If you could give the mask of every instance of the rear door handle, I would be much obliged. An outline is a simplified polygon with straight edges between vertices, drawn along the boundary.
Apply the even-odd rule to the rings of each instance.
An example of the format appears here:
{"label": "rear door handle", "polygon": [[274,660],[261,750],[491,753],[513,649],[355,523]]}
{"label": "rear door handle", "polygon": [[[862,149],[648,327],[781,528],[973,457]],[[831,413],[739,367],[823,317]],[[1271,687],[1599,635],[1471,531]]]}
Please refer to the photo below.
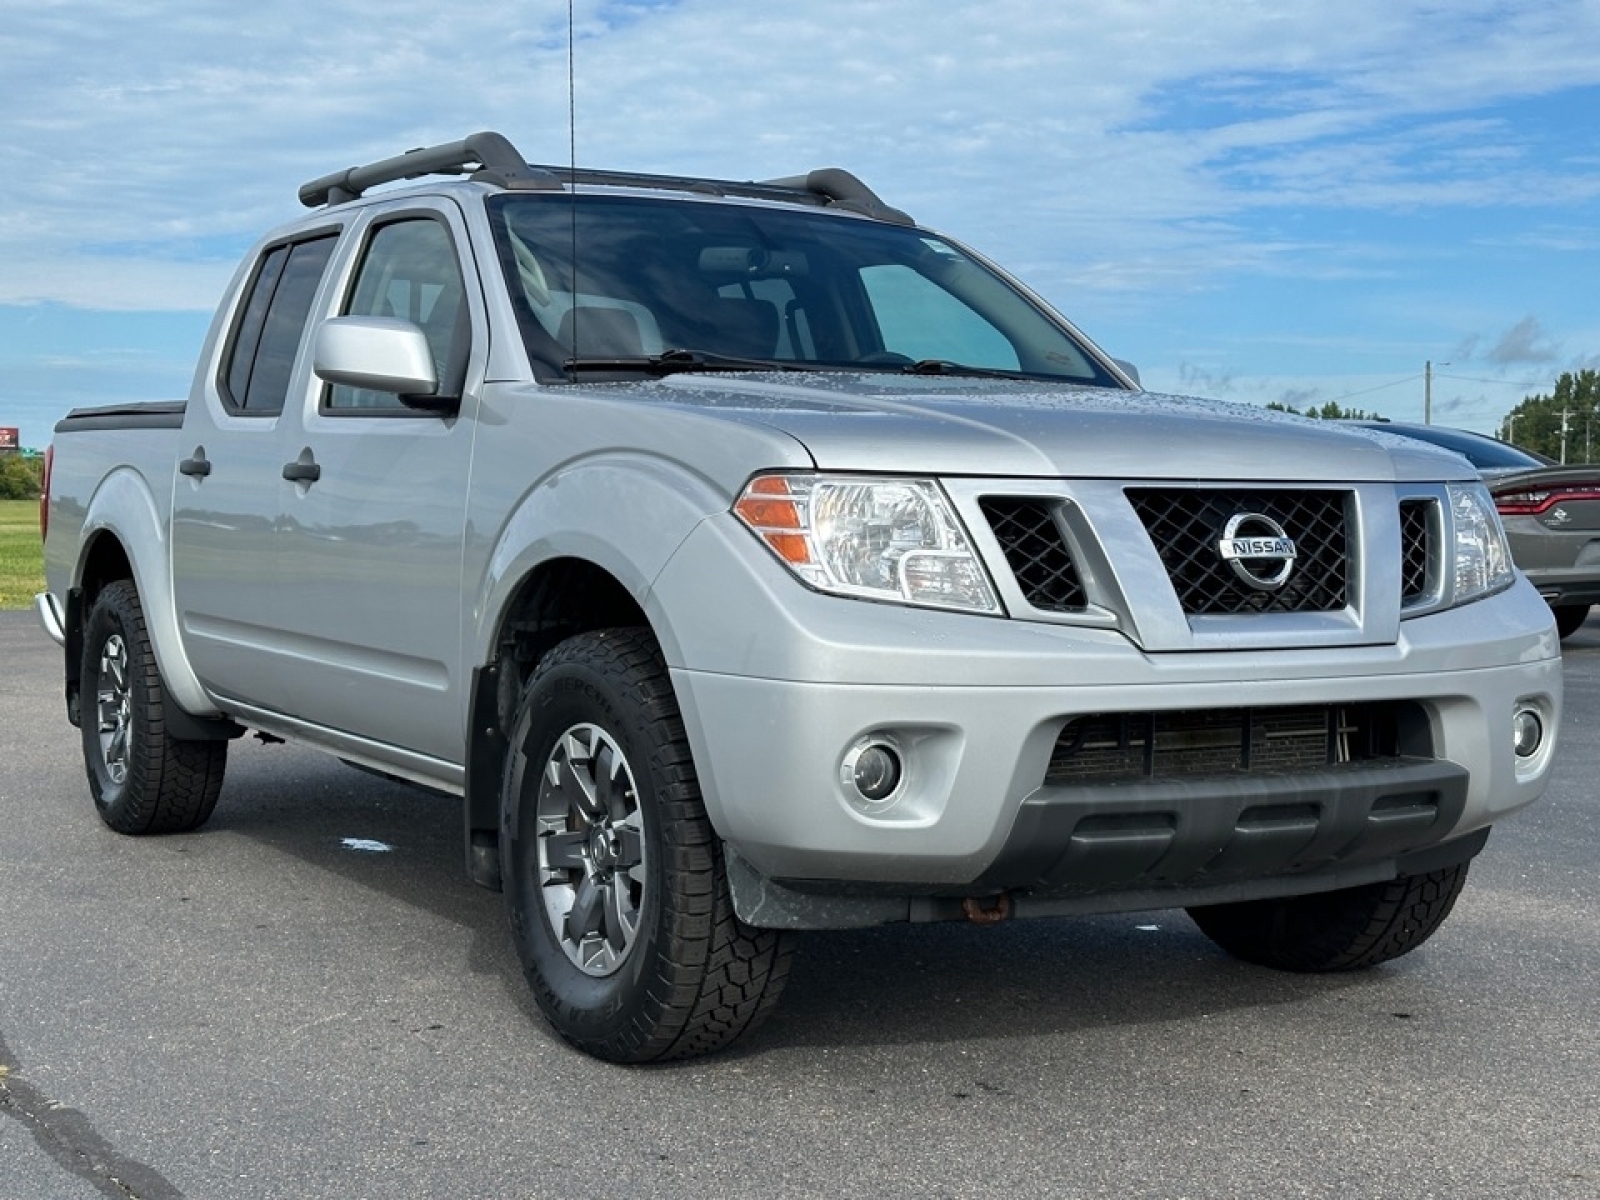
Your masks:
{"label": "rear door handle", "polygon": [[282,469],[282,477],[286,480],[297,482],[311,483],[319,480],[321,472],[320,465],[314,462],[304,462],[294,461],[284,465]]}
{"label": "rear door handle", "polygon": [[178,467],[179,473],[187,477],[196,478],[203,478],[209,476],[213,467],[205,456],[203,449],[197,449],[194,456],[180,461]]}

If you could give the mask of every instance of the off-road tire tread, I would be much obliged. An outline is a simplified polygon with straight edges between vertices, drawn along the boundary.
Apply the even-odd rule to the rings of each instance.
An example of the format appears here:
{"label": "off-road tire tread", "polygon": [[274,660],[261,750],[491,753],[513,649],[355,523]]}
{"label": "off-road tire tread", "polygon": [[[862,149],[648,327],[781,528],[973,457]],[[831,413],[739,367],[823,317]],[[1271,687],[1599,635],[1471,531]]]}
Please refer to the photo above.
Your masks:
{"label": "off-road tire tread", "polygon": [[1188,913],[1206,935],[1234,956],[1260,965],[1297,972],[1331,972],[1364,969],[1404,955],[1428,940],[1448,916],[1465,882],[1469,864],[1463,863],[1439,870],[1364,886],[1302,896],[1191,908]]}
{"label": "off-road tire tread", "polygon": [[564,641],[542,658],[527,686],[525,707],[542,677],[561,667],[575,663],[610,681],[619,695],[633,696],[649,743],[647,763],[633,763],[653,776],[666,861],[662,887],[663,931],[655,976],[647,988],[645,1001],[624,1034],[600,1042],[573,1037],[555,1017],[560,1005],[546,981],[525,962],[526,974],[538,1001],[563,1037],[588,1053],[616,1062],[645,1063],[694,1057],[717,1051],[756,1027],[773,1009],[787,980],[796,939],[792,933],[748,927],[734,914],[721,847],[705,811],[684,726],[657,641],[647,628],[615,628],[582,633]]}
{"label": "off-road tire tread", "polygon": [[[112,830],[129,835],[154,835],[189,832],[201,827],[214,812],[225,774],[228,742],[184,740],[168,735],[164,714],[164,686],[151,644],[138,593],[131,579],[109,583],[98,595],[88,621],[84,646],[82,724],[87,773],[100,817]],[[120,786],[101,778],[95,767],[99,756],[96,702],[98,664],[106,635],[121,632],[127,651],[132,706],[127,775]]]}

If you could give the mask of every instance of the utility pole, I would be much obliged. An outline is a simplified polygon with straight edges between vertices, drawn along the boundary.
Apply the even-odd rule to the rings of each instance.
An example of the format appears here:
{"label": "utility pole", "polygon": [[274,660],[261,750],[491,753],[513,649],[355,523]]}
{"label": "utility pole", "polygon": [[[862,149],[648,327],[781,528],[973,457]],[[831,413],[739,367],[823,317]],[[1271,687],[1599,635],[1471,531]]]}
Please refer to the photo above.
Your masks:
{"label": "utility pole", "polygon": [[1506,418],[1506,433],[1505,440],[1509,443],[1515,445],[1514,431],[1516,422],[1520,414],[1512,413]]}
{"label": "utility pole", "polygon": [[1571,409],[1562,409],[1561,415],[1560,463],[1565,465],[1567,461],[1567,441]]}

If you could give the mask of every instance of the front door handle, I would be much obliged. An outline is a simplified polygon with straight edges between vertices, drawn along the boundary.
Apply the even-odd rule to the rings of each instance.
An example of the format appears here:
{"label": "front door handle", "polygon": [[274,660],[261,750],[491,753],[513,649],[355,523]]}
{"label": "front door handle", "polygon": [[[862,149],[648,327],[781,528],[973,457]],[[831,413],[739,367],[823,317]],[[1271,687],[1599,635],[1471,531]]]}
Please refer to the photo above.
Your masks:
{"label": "front door handle", "polygon": [[297,482],[310,483],[319,481],[321,472],[320,465],[314,462],[306,462],[294,461],[284,465],[282,469],[282,477],[286,480]]}

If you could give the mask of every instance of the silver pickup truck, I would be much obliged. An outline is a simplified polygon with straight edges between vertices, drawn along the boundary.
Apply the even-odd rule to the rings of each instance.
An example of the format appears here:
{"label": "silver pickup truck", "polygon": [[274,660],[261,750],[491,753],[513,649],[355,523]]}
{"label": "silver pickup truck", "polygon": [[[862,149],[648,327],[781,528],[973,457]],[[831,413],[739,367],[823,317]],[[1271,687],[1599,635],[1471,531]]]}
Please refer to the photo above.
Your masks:
{"label": "silver pickup truck", "polygon": [[632,1063],[714,1051],[754,1025],[778,997],[798,930],[1182,907],[1226,951],[1258,963],[1307,972],[1367,967],[1410,951],[1440,927],[1493,823],[1540,795],[1560,724],[1561,664],[1550,609],[1512,566],[1492,502],[1467,461],[1411,441],[1233,406],[1154,395],[1025,288],[965,246],[920,227],[843,170],[754,184],[534,167],[501,135],[486,133],[316,179],[299,192],[310,214],[269,234],[248,254],[213,321],[187,402],[75,411],[58,425],[48,484],[44,625],[64,646],[66,696],[102,819],[129,835],[195,830],[217,802],[229,740],[250,728],[461,798],[467,871],[507,897],[512,935],[541,1008],[561,1035],[593,1055]]}

